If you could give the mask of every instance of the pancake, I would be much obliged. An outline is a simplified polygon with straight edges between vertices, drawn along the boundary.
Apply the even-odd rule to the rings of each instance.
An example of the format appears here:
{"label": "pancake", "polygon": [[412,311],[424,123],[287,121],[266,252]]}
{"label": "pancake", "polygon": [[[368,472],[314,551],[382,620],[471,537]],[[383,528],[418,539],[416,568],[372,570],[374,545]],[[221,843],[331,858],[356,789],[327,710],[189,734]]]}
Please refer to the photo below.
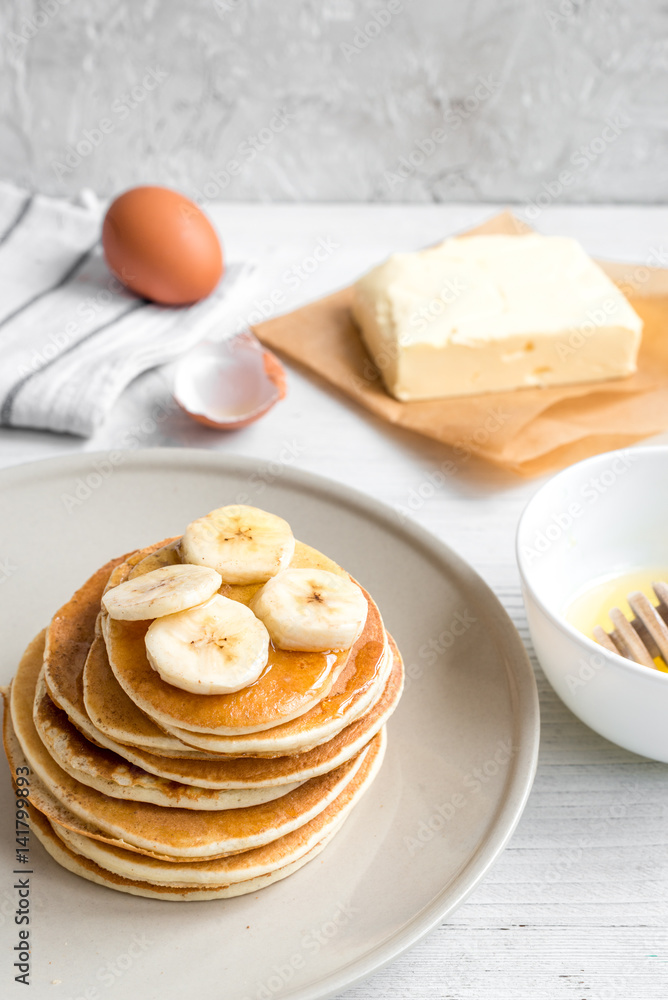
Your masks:
{"label": "pancake", "polygon": [[[327,696],[350,659],[354,660],[364,648],[373,649],[379,658],[382,654],[383,626],[379,611],[367,593],[368,615],[364,630],[352,649],[319,653],[282,650],[270,643],[268,663],[257,680],[238,691],[227,694],[198,694],[178,688],[164,681],[151,666],[146,655],[145,637],[151,621],[118,621],[101,612],[100,621],[111,668],[118,682],[133,703],[161,727],[170,731],[175,727],[197,733],[220,735],[248,734],[267,730],[302,716]],[[348,577],[343,570],[316,550],[297,541],[291,567],[317,567]],[[261,585],[241,586],[222,585],[220,593],[242,603],[248,603]],[[115,569],[108,583],[123,582],[141,556],[141,551]]]}
{"label": "pancake", "polygon": [[[381,695],[392,666],[392,654],[383,631],[373,638],[349,661],[327,697],[307,713],[292,721],[265,731],[243,736],[222,736],[197,734],[162,723],[182,745],[198,749],[215,758],[222,754],[236,756],[280,756],[302,752],[329,740],[367,711]],[[97,730],[112,738],[114,742],[147,749],[136,721],[136,713],[151,721],[133,703],[119,685],[111,669],[104,644],[96,638],[86,661],[83,684],[85,705]],[[153,753],[163,757],[163,749],[154,749]],[[91,730],[84,729],[85,734],[91,739]],[[122,755],[134,759],[121,750]]]}
{"label": "pancake", "polygon": [[[268,833],[268,806],[255,806],[248,810],[225,810],[215,813],[168,809],[162,809],[162,816],[156,813],[161,807],[108,800],[84,786],[53,789],[44,782],[35,769],[31,775],[30,803],[51,822],[55,822],[79,834],[105,842],[117,847],[168,862],[185,862],[216,859],[269,844],[304,825],[330,805],[358,772],[367,755],[384,746],[384,731],[381,731],[361,754],[342,768],[330,773],[328,787],[311,788],[311,805],[317,795],[316,809],[306,810],[295,820],[294,810],[282,809],[281,818],[288,820]],[[6,753],[12,767],[32,766],[14,732],[11,711],[5,710],[3,735]],[[247,835],[245,844],[239,837],[222,840],[224,834],[239,833],[238,816],[244,813],[245,831]],[[95,806],[95,815],[82,816],[81,802]],[[109,819],[121,822],[113,832],[109,830]],[[97,821],[104,812],[103,827]],[[58,798],[53,791],[59,791],[62,797]]]}
{"label": "pancake", "polygon": [[[86,715],[77,715],[75,719],[68,717],[76,729],[92,744],[101,748],[111,750],[131,762],[143,766],[143,761],[135,758],[145,756],[148,761],[154,760],[164,762],[166,769],[172,761],[179,765],[187,761],[200,765],[204,768],[210,762],[216,762],[220,760],[220,755],[196,751],[185,748],[183,755],[172,752],[160,751],[160,756],[140,749],[118,743],[110,739],[97,729],[90,721]],[[171,777],[168,771],[163,775],[161,770],[153,770],[147,767],[146,769],[159,776]],[[191,784],[199,784],[194,780]],[[207,773],[205,768],[202,773]]]}
{"label": "pancake", "polygon": [[366,712],[381,696],[393,664],[393,655],[384,629],[376,638],[372,638],[352,657],[328,696],[324,698],[305,715],[267,731],[240,736],[229,736],[197,734],[165,724],[166,730],[189,745],[204,751],[235,756],[270,757],[301,753],[328,741]]}
{"label": "pancake", "polygon": [[92,861],[75,853],[62,842],[45,816],[31,808],[31,828],[46,850],[62,867],[87,880],[109,888],[144,897],[174,901],[200,901],[238,896],[259,890],[290,875],[316,856],[326,846],[327,840],[323,841],[300,859],[267,875],[230,885],[177,887],[124,878],[109,872]]}
{"label": "pancake", "polygon": [[[340,765],[360,751],[382,727],[394,710],[401,694],[403,679],[403,666],[396,646],[390,636],[390,643],[394,656],[393,669],[380,698],[369,711],[328,742],[306,752],[285,757],[265,758],[219,758],[214,761],[197,761],[189,759],[168,759],[106,740],[101,746],[112,751],[115,760],[119,758],[137,766],[142,771],[171,780],[179,786],[186,784],[215,789],[258,789],[269,786],[273,791],[284,783],[301,782],[324,773]],[[33,717],[40,738],[56,761],[64,766],[59,756],[58,746],[53,737],[54,729],[48,722],[52,710],[38,691]],[[96,747],[86,740],[87,756],[95,758]],[[80,773],[73,774],[88,784]],[[98,734],[99,740],[105,740],[102,734]]]}
{"label": "pancake", "polygon": [[366,757],[357,774],[330,806],[307,824],[268,845],[228,857],[209,861],[183,863],[162,861],[112,846],[102,841],[81,835],[57,824],[53,824],[55,831],[69,848],[114,873],[127,878],[147,880],[164,884],[193,885],[212,885],[242,881],[264,875],[301,857],[338,830],[357,802],[373,781],[382,763],[384,744],[379,744]]}
{"label": "pancake", "polygon": [[[33,722],[42,741],[54,761],[73,778],[110,796],[174,807],[217,810],[239,808],[273,800],[293,790],[300,782],[264,787],[215,790],[182,783],[153,775],[109,750],[98,747],[88,741],[72,724],[65,713],[51,702],[42,675],[37,680],[33,710]],[[29,649],[29,655],[34,661],[33,669],[38,675],[41,669],[43,641],[43,634]]]}
{"label": "pancake", "polygon": [[[194,862],[190,864],[169,863],[137,854],[73,833],[66,828],[54,823],[49,824],[52,830],[64,845],[80,859],[93,862],[106,873],[151,887],[182,889],[194,888],[204,890],[208,887],[219,890],[226,887],[237,886],[239,891],[228,895],[242,894],[263,887],[272,881],[268,876],[286,869],[293,871],[309,860],[333,838],[343,823],[332,823],[328,834],[306,851],[289,861],[271,866],[266,873],[243,878],[222,880],[227,877],[225,873],[217,874],[213,868],[208,878],[188,878],[188,870],[200,866],[221,864],[256,853],[251,851],[210,862]],[[118,867],[125,867],[123,859],[126,855],[136,859],[138,863],[131,867],[140,871],[137,875],[129,876],[114,870]],[[151,864],[161,866],[157,872],[157,878],[152,878]],[[179,878],[175,878],[172,869],[178,869]],[[111,857],[107,852],[116,852]]]}
{"label": "pancake", "polygon": [[102,593],[112,571],[126,560],[128,556],[122,556],[107,563],[93,574],[73,596],[53,617],[49,626],[45,654],[46,672],[45,679],[52,698],[70,717],[83,707],[82,688],[83,669],[94,634]]}
{"label": "pancake", "polygon": [[[73,724],[88,736],[90,731],[90,724],[83,697],[83,674],[85,663],[96,633],[96,624],[100,608],[100,600],[112,571],[132,557],[124,556],[109,562],[90,577],[65,605],[55,614],[48,627],[44,657],[45,661],[45,680],[50,695],[55,704],[66,712]],[[187,747],[173,737],[165,735],[154,723],[150,723],[151,730],[162,736],[165,745],[160,753],[172,753],[197,759],[207,759],[210,755]],[[161,542],[149,548],[156,551],[165,548],[165,543]]]}
{"label": "pancake", "polygon": [[[166,733],[151,719],[135,705],[118,683],[110,667],[105,643],[101,635],[96,635],[92,642],[83,668],[83,704],[86,715],[95,728],[97,734],[101,733],[115,741],[148,750],[164,756],[192,756],[193,750],[185,745],[178,739]],[[91,731],[87,726],[84,731],[89,738]],[[81,729],[82,720],[78,715],[78,724]],[[215,757],[211,754],[201,756]]]}
{"label": "pancake", "polygon": [[[365,751],[334,770],[305,782],[292,791],[273,801],[243,808],[212,811],[161,806],[116,799],[84,785],[66,773],[52,758],[41,741],[33,723],[31,690],[24,680],[30,659],[25,656],[10,689],[10,710],[5,719],[5,739],[12,767],[21,766],[26,761],[33,771],[31,800],[38,809],[66,827],[70,824],[50,814],[48,793],[89,828],[97,826],[100,838],[132,850],[144,851],[166,858],[194,859],[232,854],[268,843],[306,823],[329,805],[353,777],[361,764]],[[88,828],[78,832],[90,833]]]}
{"label": "pancake", "polygon": [[[167,539],[157,545],[150,546],[133,554],[139,557],[132,559],[132,565],[129,572],[122,574],[124,578],[131,579],[164,566],[173,565],[182,563],[181,550],[181,536],[174,536],[173,538]],[[111,576],[105,590],[121,581]]]}

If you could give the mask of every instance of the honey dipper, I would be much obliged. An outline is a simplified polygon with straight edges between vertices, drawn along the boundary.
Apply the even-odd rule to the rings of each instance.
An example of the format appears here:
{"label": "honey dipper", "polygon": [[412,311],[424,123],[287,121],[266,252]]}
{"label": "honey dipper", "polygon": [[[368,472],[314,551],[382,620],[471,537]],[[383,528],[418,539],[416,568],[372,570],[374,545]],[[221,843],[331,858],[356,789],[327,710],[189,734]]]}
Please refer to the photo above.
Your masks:
{"label": "honey dipper", "polygon": [[593,628],[593,637],[600,644],[609,650],[635,662],[655,668],[654,658],[659,657],[668,665],[668,585],[664,582],[652,582],[652,588],[658,600],[658,605],[653,605],[647,597],[640,591],[631,592],[627,597],[627,601],[635,616],[630,622],[617,606],[610,610],[609,617],[615,627],[609,634],[600,625]]}

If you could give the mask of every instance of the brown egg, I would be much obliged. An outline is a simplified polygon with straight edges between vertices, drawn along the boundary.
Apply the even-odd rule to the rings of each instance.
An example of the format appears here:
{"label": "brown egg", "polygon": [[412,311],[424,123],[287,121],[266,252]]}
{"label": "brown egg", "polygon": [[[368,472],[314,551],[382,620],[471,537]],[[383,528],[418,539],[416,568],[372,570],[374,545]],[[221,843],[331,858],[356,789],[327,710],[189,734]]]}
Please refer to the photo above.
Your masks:
{"label": "brown egg", "polygon": [[169,305],[184,305],[198,301],[211,293],[223,274],[223,260],[221,246],[214,228],[195,203],[179,193],[163,187],[142,186],[128,190],[113,201],[108,210],[103,224],[102,241],[107,264],[115,276],[135,293],[159,303]]}

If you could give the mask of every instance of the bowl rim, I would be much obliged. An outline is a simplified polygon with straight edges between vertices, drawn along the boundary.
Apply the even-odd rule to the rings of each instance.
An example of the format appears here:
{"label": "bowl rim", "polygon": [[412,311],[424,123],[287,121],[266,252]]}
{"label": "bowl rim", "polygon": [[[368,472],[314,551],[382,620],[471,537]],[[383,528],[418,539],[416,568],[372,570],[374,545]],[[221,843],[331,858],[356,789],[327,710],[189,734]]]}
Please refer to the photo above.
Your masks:
{"label": "bowl rim", "polygon": [[668,462],[668,445],[657,444],[615,449],[587,457],[559,471],[550,477],[537,489],[524,506],[517,525],[515,540],[515,554],[522,585],[545,616],[558,628],[563,631],[574,640],[579,641],[587,649],[607,658],[613,665],[659,683],[668,683],[668,673],[633,661],[617,653],[613,653],[577,629],[564,617],[557,614],[540,598],[531,582],[524,556],[520,548],[521,538],[530,510],[548,489],[558,480],[566,477],[576,469],[595,464],[603,459],[631,451],[636,454],[663,454]]}

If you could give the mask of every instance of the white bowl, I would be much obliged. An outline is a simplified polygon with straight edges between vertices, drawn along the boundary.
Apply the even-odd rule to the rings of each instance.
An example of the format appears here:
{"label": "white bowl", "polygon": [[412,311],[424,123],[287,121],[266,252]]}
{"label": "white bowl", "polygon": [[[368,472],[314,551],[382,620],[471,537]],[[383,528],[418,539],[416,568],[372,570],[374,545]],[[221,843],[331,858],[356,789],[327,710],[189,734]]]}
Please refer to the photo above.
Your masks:
{"label": "white bowl", "polygon": [[649,446],[605,453],[579,462],[550,479],[532,498],[521,516],[517,536],[517,555],[529,625],[537,656],[554,690],[575,715],[595,731],[625,749],[668,764],[668,675],[610,652],[574,628],[563,615],[573,597],[595,579],[643,567],[668,566],[668,446]]}

